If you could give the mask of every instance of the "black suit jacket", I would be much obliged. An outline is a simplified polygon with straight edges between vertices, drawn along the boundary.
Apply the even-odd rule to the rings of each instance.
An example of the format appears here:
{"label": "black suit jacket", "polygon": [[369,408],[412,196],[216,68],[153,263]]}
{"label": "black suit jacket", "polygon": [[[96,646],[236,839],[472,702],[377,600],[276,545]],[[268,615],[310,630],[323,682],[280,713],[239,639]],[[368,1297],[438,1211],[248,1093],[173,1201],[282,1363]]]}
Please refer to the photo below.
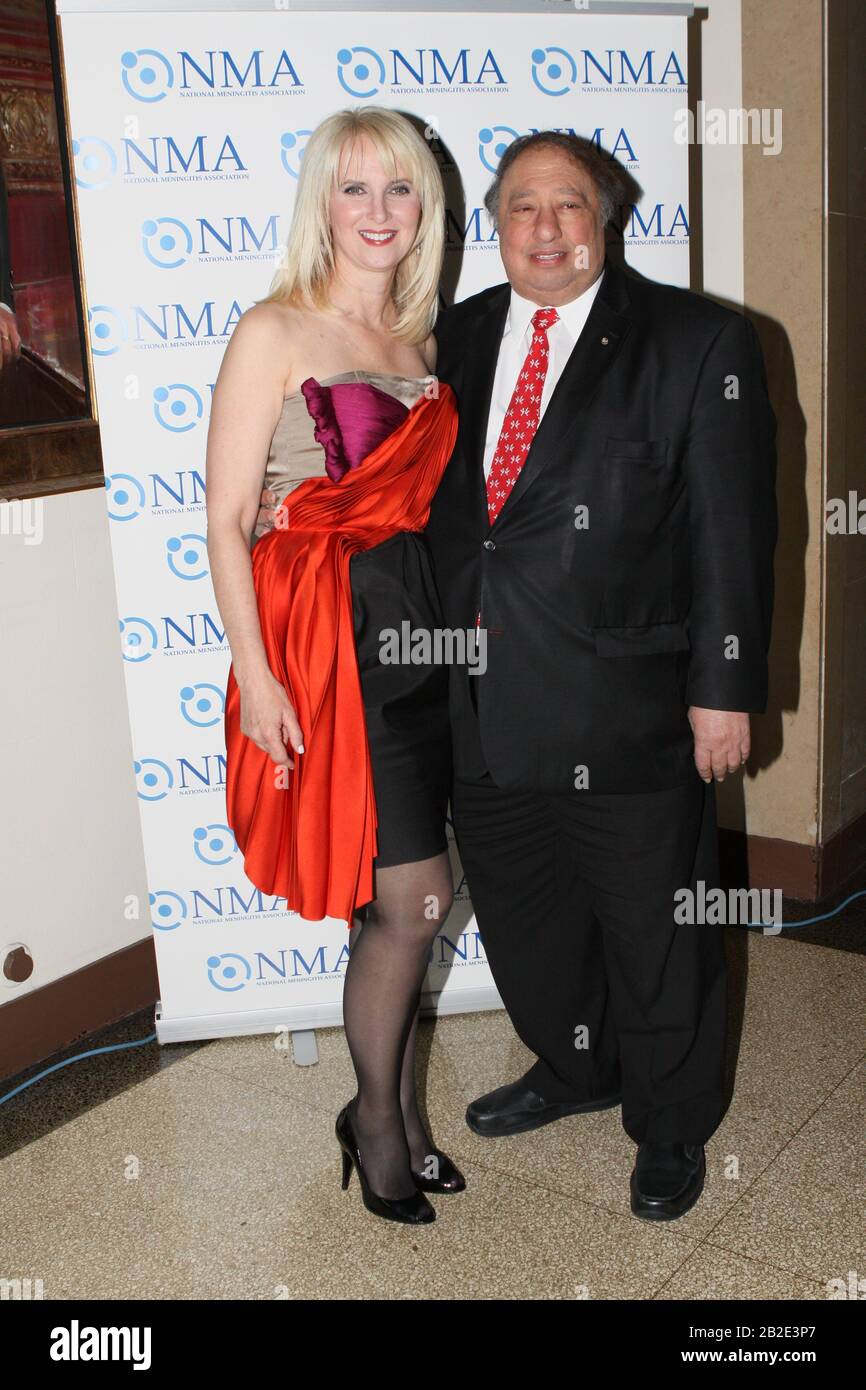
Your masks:
{"label": "black suit jacket", "polygon": [[461,419],[455,448],[433,502],[426,534],[432,552],[446,628],[471,629],[479,609],[487,636],[487,673],[471,675],[466,665],[451,668],[451,708],[457,776],[476,777],[488,770],[501,787],[542,791],[635,792],[667,789],[695,776],[688,705],[739,711],[765,710],[776,532],[775,428],[758,337],[748,319],[693,292],[645,280],[608,262],[587,322],[545,409],[522,471],[493,527],[488,524],[482,455],[496,362],[508,310],[510,284],[497,284],[441,312],[437,324],[437,376],[454,387]]}

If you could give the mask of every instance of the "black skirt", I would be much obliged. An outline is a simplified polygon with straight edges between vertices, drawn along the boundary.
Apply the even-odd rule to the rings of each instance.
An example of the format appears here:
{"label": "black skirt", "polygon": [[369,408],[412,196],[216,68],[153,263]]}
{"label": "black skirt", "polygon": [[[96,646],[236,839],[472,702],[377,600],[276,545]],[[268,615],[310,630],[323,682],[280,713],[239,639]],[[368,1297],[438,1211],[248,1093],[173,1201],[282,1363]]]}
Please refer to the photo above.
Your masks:
{"label": "black skirt", "polygon": [[447,849],[445,826],[451,776],[451,746],[448,707],[449,666],[383,660],[391,632],[405,650],[404,625],[431,633],[443,624],[429,552],[421,534],[402,531],[381,544],[351,556],[350,567],[354,628],[371,758],[378,822],[378,854],[374,864],[379,868],[431,858]]}

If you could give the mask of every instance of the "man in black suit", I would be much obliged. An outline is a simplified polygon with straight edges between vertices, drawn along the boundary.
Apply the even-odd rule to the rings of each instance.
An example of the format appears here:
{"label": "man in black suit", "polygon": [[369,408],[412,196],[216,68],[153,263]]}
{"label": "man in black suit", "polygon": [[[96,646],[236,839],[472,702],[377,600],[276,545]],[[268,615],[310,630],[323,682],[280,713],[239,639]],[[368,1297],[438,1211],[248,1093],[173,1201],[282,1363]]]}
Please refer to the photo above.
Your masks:
{"label": "man in black suit", "polygon": [[452,810],[458,847],[492,974],[517,1032],[538,1059],[525,1076],[472,1102],[466,1120],[477,1133],[494,1136],[531,1130],[566,1115],[622,1104],[623,1127],[638,1146],[631,1182],[631,1211],[646,1219],[674,1219],[694,1205],[704,1185],[704,1144],[722,1118],[726,988],[722,925],[675,921],[675,892],[718,884],[714,782],[739,769],[749,755],[749,712],[765,710],[776,532],[774,422],[757,335],[746,318],[692,292],[638,278],[605,258],[605,228],[617,203],[617,168],[587,140],[544,131],[513,142],[487,195],[508,280],[444,310],[437,321],[437,374],[457,392],[461,429],[427,527],[447,629],[486,631],[486,671],[453,666],[451,692],[455,774]]}

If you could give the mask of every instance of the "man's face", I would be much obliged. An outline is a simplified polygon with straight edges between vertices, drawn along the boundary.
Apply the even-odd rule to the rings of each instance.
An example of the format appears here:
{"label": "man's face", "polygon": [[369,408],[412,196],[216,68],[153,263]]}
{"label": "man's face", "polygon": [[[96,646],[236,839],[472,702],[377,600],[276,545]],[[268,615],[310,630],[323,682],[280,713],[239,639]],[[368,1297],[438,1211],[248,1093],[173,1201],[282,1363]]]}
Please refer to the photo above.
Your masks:
{"label": "man's face", "polygon": [[519,155],[504,176],[500,192],[499,219],[500,250],[508,280],[517,293],[541,305],[558,305],[570,302],[592,284],[601,272],[605,253],[604,230],[596,188],[590,175],[563,150],[553,146],[538,146]]}

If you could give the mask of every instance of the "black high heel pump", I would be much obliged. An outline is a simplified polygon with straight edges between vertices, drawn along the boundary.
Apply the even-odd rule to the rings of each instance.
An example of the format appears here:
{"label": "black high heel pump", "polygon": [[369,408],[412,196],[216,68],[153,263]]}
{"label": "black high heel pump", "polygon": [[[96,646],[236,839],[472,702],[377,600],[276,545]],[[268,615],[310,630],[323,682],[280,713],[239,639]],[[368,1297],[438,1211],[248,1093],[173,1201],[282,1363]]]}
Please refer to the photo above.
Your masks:
{"label": "black high heel pump", "polygon": [[429,1223],[435,1219],[435,1210],[421,1191],[417,1191],[411,1196],[404,1198],[384,1198],[375,1193],[371,1188],[364,1169],[357,1141],[348,1112],[348,1105],[341,1110],[336,1122],[335,1131],[342,1153],[342,1189],[347,1190],[353,1166],[357,1170],[365,1207],[372,1213],[386,1219],[412,1224]]}

